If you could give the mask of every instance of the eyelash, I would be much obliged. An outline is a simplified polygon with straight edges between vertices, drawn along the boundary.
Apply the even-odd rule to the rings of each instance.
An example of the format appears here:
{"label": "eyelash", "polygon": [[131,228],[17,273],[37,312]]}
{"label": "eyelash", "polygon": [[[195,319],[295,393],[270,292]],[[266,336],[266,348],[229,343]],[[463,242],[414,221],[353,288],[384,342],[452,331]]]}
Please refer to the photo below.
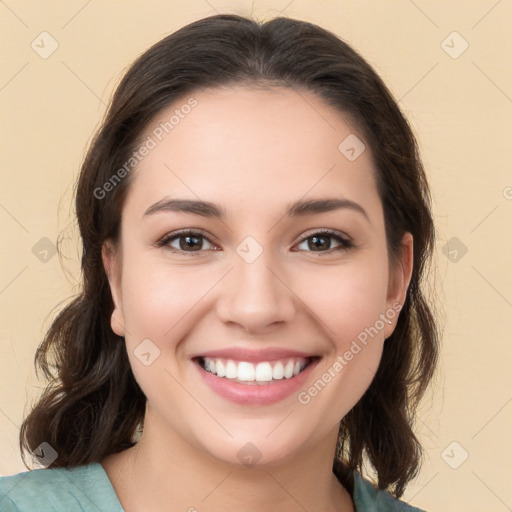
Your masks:
{"label": "eyelash", "polygon": [[[169,247],[169,243],[176,239],[190,235],[194,237],[200,237],[205,239],[213,245],[205,233],[199,230],[183,230],[185,231],[176,232],[167,234],[156,243],[156,247],[161,247],[168,246],[167,248],[172,252],[186,254],[192,256],[198,256],[203,254],[205,250],[191,251],[186,251]],[[341,236],[338,232],[327,229],[322,229],[307,236],[300,240],[299,245],[309,239],[319,235],[331,237],[341,245],[325,251],[304,251],[320,256],[327,254],[331,254],[337,251],[343,250],[347,251],[355,247],[352,241]]]}

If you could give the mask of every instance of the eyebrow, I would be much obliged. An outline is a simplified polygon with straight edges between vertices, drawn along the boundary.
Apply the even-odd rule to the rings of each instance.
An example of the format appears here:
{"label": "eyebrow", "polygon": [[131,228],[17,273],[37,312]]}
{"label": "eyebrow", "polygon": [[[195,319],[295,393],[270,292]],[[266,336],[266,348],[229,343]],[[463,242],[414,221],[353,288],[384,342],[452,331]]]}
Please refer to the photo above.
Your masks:
{"label": "eyebrow", "polygon": [[[200,200],[180,199],[174,199],[164,198],[148,208],[144,214],[143,217],[163,212],[173,212],[194,214],[206,217],[212,217],[222,219],[226,217],[226,212],[224,208],[219,205],[209,202]],[[351,200],[344,198],[324,198],[320,199],[299,200],[288,205],[286,209],[285,216],[294,217],[299,217],[308,215],[328,212],[340,209],[350,209],[360,213],[370,222],[369,216],[363,207],[359,204]]]}

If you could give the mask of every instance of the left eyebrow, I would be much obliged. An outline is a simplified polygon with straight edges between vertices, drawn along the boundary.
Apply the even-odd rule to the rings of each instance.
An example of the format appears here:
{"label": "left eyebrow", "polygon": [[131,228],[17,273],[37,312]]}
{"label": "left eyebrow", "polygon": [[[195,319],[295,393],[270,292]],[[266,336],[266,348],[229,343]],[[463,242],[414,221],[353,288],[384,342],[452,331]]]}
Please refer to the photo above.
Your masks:
{"label": "left eyebrow", "polygon": [[[219,205],[207,201],[184,199],[171,199],[165,198],[150,206],[142,217],[162,212],[173,212],[194,214],[206,217],[212,217],[222,219],[226,217],[226,211]],[[363,207],[359,204],[351,200],[344,198],[326,198],[322,199],[299,200],[287,206],[285,216],[297,217],[327,212],[343,208],[350,209],[360,213],[370,222],[369,216]]]}
{"label": "left eyebrow", "polygon": [[289,205],[286,210],[286,215],[294,217],[327,212],[342,208],[351,209],[362,214],[369,223],[370,221],[369,216],[363,207],[359,204],[351,200],[344,198],[326,198],[323,199],[299,200]]}

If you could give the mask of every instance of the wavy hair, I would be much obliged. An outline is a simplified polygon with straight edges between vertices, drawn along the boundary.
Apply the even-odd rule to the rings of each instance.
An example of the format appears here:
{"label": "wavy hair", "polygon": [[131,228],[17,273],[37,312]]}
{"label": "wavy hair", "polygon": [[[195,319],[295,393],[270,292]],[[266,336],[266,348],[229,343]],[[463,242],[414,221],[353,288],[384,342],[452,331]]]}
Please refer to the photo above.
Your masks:
{"label": "wavy hair", "polygon": [[408,482],[418,474],[422,459],[422,448],[413,431],[417,407],[433,377],[438,357],[438,326],[433,310],[425,297],[422,280],[433,252],[435,237],[428,185],[413,132],[393,97],[373,68],[356,52],[336,35],[311,23],[281,17],[263,22],[235,15],[216,15],[191,23],[153,45],[132,64],[120,82],[83,161],[75,192],[75,206],[82,244],[82,281],[79,293],[56,315],[35,355],[36,371],[42,370],[48,384],[24,420],[20,432],[20,447],[25,465],[24,449],[32,452],[41,442],[48,442],[59,455],[49,467],[70,467],[101,461],[106,456],[134,445],[144,424],[146,398],[133,376],[123,340],[110,329],[113,302],[100,251],[106,240],[118,241],[123,203],[131,182],[129,174],[104,199],[97,192],[130,158],[146,126],[164,108],[198,89],[233,85],[278,86],[311,91],[356,125],[372,149],[379,195],[383,205],[389,262],[397,261],[402,235],[409,230],[414,239],[413,271],[406,297],[394,332],[386,341],[376,376],[358,403],[341,420],[333,470],[342,484],[352,492],[354,470],[362,471],[366,458],[378,475],[378,487],[400,498]]}

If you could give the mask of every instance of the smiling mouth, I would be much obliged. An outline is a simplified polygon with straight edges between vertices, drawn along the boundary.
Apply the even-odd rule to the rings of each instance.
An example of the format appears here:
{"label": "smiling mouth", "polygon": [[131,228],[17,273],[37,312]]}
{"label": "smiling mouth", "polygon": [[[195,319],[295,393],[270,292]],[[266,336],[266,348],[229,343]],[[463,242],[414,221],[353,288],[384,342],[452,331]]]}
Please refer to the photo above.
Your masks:
{"label": "smiling mouth", "polygon": [[237,361],[230,359],[221,358],[201,357],[195,358],[195,362],[204,370],[222,379],[227,379],[240,384],[253,385],[268,385],[279,381],[292,379],[304,371],[307,367],[320,358],[318,355],[311,357],[291,357],[273,361],[263,361],[256,363],[245,361]]}

